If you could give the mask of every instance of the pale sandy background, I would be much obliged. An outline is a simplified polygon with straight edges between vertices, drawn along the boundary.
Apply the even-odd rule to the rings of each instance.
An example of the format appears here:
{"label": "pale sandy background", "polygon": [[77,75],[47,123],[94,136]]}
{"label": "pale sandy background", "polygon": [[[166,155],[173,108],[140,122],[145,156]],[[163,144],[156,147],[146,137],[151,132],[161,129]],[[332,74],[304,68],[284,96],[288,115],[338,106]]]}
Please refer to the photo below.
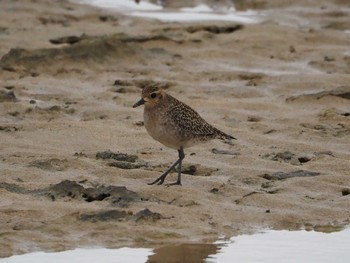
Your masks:
{"label": "pale sandy background", "polygon": [[[228,237],[242,233],[251,233],[261,228],[288,229],[306,228],[321,231],[334,231],[350,223],[350,32],[350,6],[348,1],[238,1],[238,9],[255,8],[263,15],[264,22],[237,28],[235,23],[223,22],[191,23],[167,23],[130,17],[64,1],[35,0],[1,0],[0,5],[0,168],[0,257],[40,250],[53,251],[86,246],[120,247],[125,246],[155,247],[162,244],[188,242],[213,242],[220,236]],[[183,187],[150,186],[146,184],[159,176],[177,157],[176,151],[164,147],[150,138],[142,125],[142,109],[130,107],[140,98],[140,87],[152,82],[167,88],[167,92],[190,105],[213,125],[239,139],[231,144],[215,141],[188,149],[185,163],[191,175],[183,175]],[[277,180],[275,173],[300,171],[303,176]],[[50,40],[73,35],[75,44],[52,44]],[[101,157],[116,157],[120,160],[95,158],[98,152],[106,152]],[[127,155],[108,155],[108,151]],[[125,186],[130,191],[112,186]],[[175,173],[168,180],[175,180]]]}

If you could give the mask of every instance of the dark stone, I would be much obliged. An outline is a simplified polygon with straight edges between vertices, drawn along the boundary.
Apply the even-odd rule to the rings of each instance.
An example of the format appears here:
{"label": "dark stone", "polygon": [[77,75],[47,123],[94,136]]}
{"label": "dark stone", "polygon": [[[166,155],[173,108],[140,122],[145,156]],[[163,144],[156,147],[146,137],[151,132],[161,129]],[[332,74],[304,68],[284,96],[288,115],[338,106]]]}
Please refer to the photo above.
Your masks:
{"label": "dark stone", "polygon": [[109,166],[114,167],[116,167],[122,169],[138,169],[143,167],[147,167],[148,166],[144,163],[140,163],[142,162],[135,163],[123,161],[115,161],[117,162],[109,163]]}
{"label": "dark stone", "polygon": [[119,33],[111,36],[85,37],[73,45],[66,46],[59,48],[46,48],[33,50],[29,50],[20,48],[12,48],[8,53],[1,57],[0,62],[0,67],[4,70],[29,74],[34,71],[39,72],[43,71],[51,73],[56,73],[62,70],[62,66],[72,62],[75,65],[80,64],[88,67],[97,64],[112,63],[110,62],[119,63],[126,59],[130,59],[130,57],[139,55],[139,57],[148,56],[148,52],[139,47],[137,47],[133,44],[126,43],[123,39],[128,38],[125,36],[120,36]]}
{"label": "dark stone", "polygon": [[57,184],[50,186],[46,188],[33,191],[33,194],[47,196],[52,199],[55,200],[67,197],[76,198],[77,198],[81,197],[83,193],[85,188],[81,185],[74,181],[66,180],[64,180]]}
{"label": "dark stone", "polygon": [[[193,175],[196,174],[197,170],[197,167],[194,165],[184,165],[181,170],[182,173],[185,174]],[[178,171],[178,169],[175,170]]]}
{"label": "dark stone", "polygon": [[340,86],[332,90],[327,91],[323,91],[315,93],[308,94],[290,97],[285,100],[291,102],[292,101],[303,98],[308,98],[321,99],[322,97],[329,96],[334,96],[346,99],[350,99],[350,86]]}
{"label": "dark stone", "polygon": [[103,22],[113,21],[112,22],[118,21],[118,18],[114,16],[110,15],[101,15],[99,18],[100,21]]}
{"label": "dark stone", "polygon": [[0,131],[9,132],[15,132],[19,130],[20,129],[14,126],[0,126]]}
{"label": "dark stone", "polygon": [[161,214],[154,212],[153,212],[146,208],[146,209],[139,211],[134,217],[135,221],[137,222],[141,220],[145,220],[156,221],[163,218]]}
{"label": "dark stone", "polygon": [[307,157],[303,156],[305,157],[299,157],[298,159],[300,163],[305,163],[310,161],[311,159]]}
{"label": "dark stone", "polygon": [[350,195],[350,189],[349,188],[345,188],[343,189],[342,190],[342,194],[343,196]]}
{"label": "dark stone", "polygon": [[287,160],[291,160],[294,155],[294,154],[289,151],[284,151],[286,152],[281,152],[276,154],[272,159],[272,160],[279,161],[277,160],[282,160],[286,161]]}
{"label": "dark stone", "polygon": [[255,116],[248,116],[247,121],[250,122],[257,122],[261,121],[261,117]]}
{"label": "dark stone", "polygon": [[220,26],[204,26],[206,25],[191,26],[187,28],[187,32],[193,34],[191,33],[195,33],[199,31],[204,31],[209,32],[215,34],[227,33],[231,33],[241,29],[243,29],[243,25],[239,25],[240,24],[236,25]]}
{"label": "dark stone", "polygon": [[101,201],[107,198],[109,198],[110,202],[115,206],[122,207],[126,207],[131,202],[141,201],[141,197],[135,192],[128,190],[126,187],[122,186],[100,186],[96,188],[88,188],[83,191],[83,193],[82,197],[88,202],[97,201]]}
{"label": "dark stone", "polygon": [[68,165],[68,161],[65,159],[61,160],[56,158],[50,158],[52,159],[42,160],[37,160],[33,161],[28,165],[31,167],[36,167],[40,169],[52,171],[63,171],[67,169]]}
{"label": "dark stone", "polygon": [[13,91],[7,91],[9,92],[2,90],[0,90],[0,103],[3,102],[16,102],[17,100],[17,99]]}
{"label": "dark stone", "polygon": [[8,191],[9,192],[21,194],[26,194],[30,192],[22,187],[18,186],[14,184],[4,183],[6,182],[0,182],[0,189],[4,189]]}
{"label": "dark stone", "polygon": [[116,79],[113,85],[118,86],[129,86],[133,85],[131,82],[124,80],[117,79],[117,81]]}
{"label": "dark stone", "polygon": [[105,160],[107,159],[111,159],[119,161],[135,163],[134,162],[139,158],[135,155],[130,155],[122,153],[116,153],[112,152],[109,150],[105,151],[96,153],[96,158]]}
{"label": "dark stone", "polygon": [[231,155],[236,156],[240,155],[240,153],[238,152],[227,150],[222,150],[214,148],[210,151],[215,154]]}
{"label": "dark stone", "polygon": [[135,192],[129,190],[123,186],[102,186],[86,188],[74,181],[64,180],[64,181],[46,188],[33,191],[29,192],[35,195],[47,196],[53,200],[57,200],[62,198],[69,197],[73,199],[83,200],[87,202],[102,201],[108,198],[108,199],[113,206],[120,207],[126,207],[131,202],[136,202],[141,201],[141,197]]}
{"label": "dark stone", "polygon": [[210,191],[210,193],[214,193],[215,194],[219,192],[219,189],[217,188],[212,188]]}
{"label": "dark stone", "polygon": [[143,221],[152,221],[154,222],[160,219],[164,218],[161,214],[153,212],[146,208],[146,209],[140,211],[134,215],[133,214],[132,212],[127,212],[119,210],[111,210],[103,211],[95,213],[86,213],[80,214],[78,218],[79,218],[80,221],[88,222],[109,221],[116,221],[133,220],[137,222],[142,220]]}
{"label": "dark stone", "polygon": [[303,170],[296,170],[298,171],[288,172],[278,172],[271,174],[265,174],[260,177],[262,177],[268,180],[282,180],[294,177],[311,177],[320,175],[320,173],[316,172],[309,171]]}
{"label": "dark stone", "polygon": [[101,221],[112,221],[116,220],[117,221],[121,221],[126,219],[130,216],[124,211],[114,210],[107,210],[109,211],[104,211],[96,213],[90,213],[82,214],[79,216],[79,220],[82,221],[96,222]]}
{"label": "dark stone", "polygon": [[129,190],[123,186],[102,186],[86,188],[75,181],[65,180],[58,183],[42,189],[32,190],[26,190],[25,188],[12,184],[4,183],[0,183],[0,189],[2,188],[10,192],[22,194],[30,194],[36,196],[44,196],[54,201],[64,198],[68,197],[72,199],[81,200],[88,202],[98,201],[102,201],[108,198],[108,200],[112,206],[117,207],[124,207],[128,206],[130,202],[138,202],[142,200],[138,193]]}
{"label": "dark stone", "polygon": [[53,39],[49,39],[50,43],[55,44],[69,44],[71,45],[77,43],[86,37],[84,35],[79,37],[77,36],[69,36],[61,37]]}
{"label": "dark stone", "polygon": [[283,152],[267,154],[266,154],[262,156],[263,159],[267,159],[275,161],[282,161],[290,163],[294,165],[300,165],[304,163],[308,162],[312,159],[311,158],[304,156],[297,157],[295,154],[289,151],[285,151]]}

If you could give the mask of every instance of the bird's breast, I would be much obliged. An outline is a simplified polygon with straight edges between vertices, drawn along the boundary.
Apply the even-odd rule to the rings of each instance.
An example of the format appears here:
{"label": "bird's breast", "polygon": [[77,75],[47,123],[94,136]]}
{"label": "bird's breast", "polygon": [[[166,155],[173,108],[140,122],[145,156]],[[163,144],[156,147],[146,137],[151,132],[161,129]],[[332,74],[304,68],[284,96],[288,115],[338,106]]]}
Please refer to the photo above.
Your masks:
{"label": "bird's breast", "polygon": [[167,116],[158,111],[148,110],[144,110],[144,124],[147,131],[152,138],[158,141],[168,147],[175,149],[179,149],[184,142],[179,138],[177,129],[174,126],[170,120],[168,120]]}

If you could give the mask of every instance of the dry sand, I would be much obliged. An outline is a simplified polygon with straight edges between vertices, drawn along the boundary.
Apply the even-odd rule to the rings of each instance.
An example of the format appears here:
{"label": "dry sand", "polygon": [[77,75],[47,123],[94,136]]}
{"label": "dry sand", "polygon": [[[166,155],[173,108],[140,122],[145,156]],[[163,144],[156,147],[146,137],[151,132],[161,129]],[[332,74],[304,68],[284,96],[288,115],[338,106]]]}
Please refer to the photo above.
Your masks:
{"label": "dry sand", "polygon": [[[264,23],[239,27],[233,23],[222,22],[192,23],[168,23],[129,17],[63,1],[35,0],[2,0],[0,4],[0,152],[1,156],[0,205],[0,257],[39,250],[54,251],[87,246],[119,247],[124,246],[152,247],[170,243],[195,242],[213,242],[220,236],[228,237],[242,233],[250,233],[262,228],[285,229],[307,228],[322,231],[334,231],[350,223],[350,34],[344,31],[350,29],[350,7],[347,1],[300,1],[256,1],[249,7],[258,8],[264,15]],[[193,107],[211,124],[239,139],[231,144],[215,141],[188,149],[184,161],[188,175],[184,174],[182,187],[150,186],[146,184],[159,176],[177,157],[177,153],[152,140],[142,125],[142,109],[130,107],[140,98],[140,88],[149,83],[161,84],[169,93]],[[68,40],[76,43],[52,44],[49,40],[75,35]],[[175,172],[167,180],[175,180]],[[248,8],[242,2],[240,8]]]}

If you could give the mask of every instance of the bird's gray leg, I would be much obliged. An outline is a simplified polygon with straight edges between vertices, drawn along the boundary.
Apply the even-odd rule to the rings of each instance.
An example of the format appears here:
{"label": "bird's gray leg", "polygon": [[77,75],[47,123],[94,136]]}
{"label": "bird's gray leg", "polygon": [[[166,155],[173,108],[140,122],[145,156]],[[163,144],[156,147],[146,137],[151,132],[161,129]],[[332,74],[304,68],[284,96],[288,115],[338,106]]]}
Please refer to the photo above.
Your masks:
{"label": "bird's gray leg", "polygon": [[181,185],[181,173],[182,161],[185,157],[184,150],[183,152],[183,148],[182,145],[178,151],[179,155],[178,175],[177,180],[177,181],[173,183],[170,183],[169,186],[174,185]]}
{"label": "bird's gray leg", "polygon": [[179,169],[178,178],[176,182],[171,185],[175,185],[176,184],[181,185],[181,168],[182,160],[183,160],[185,156],[182,145],[178,151],[179,155],[179,159],[166,171],[158,178],[154,181],[150,183],[148,183],[148,185],[152,185],[156,183],[159,185],[163,184],[164,181],[166,177],[172,169],[174,169],[179,163]]}

